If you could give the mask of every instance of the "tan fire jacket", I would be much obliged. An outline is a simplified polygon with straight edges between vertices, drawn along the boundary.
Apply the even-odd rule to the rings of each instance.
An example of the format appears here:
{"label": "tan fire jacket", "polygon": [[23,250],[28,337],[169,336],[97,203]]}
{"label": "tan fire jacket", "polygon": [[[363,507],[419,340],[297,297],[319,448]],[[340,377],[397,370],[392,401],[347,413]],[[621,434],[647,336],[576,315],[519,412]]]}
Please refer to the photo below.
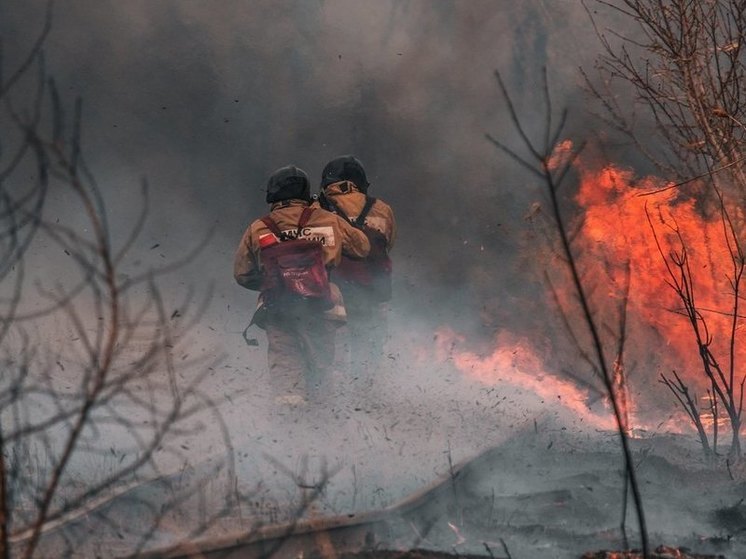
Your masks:
{"label": "tan fire jacket", "polygon": [[[351,257],[364,258],[370,250],[370,244],[365,234],[352,226],[339,216],[317,207],[301,232],[300,238],[320,241],[323,247],[324,260],[327,267],[333,267],[339,264],[343,252]],[[248,289],[260,290],[262,282],[259,238],[271,233],[261,219],[256,219],[245,231],[235,254],[234,263],[234,279],[242,286]],[[270,215],[283,233],[295,234],[302,211],[309,204],[301,200],[288,200],[272,204]]]}
{"label": "tan fire jacket", "polygon": [[[324,190],[324,194],[330,199],[353,221],[362,210],[366,201],[366,195],[358,190],[355,184],[349,181],[342,181],[328,185]],[[392,208],[380,199],[376,199],[365,220],[366,225],[383,233],[387,241],[387,249],[391,251],[396,235],[396,224]]]}

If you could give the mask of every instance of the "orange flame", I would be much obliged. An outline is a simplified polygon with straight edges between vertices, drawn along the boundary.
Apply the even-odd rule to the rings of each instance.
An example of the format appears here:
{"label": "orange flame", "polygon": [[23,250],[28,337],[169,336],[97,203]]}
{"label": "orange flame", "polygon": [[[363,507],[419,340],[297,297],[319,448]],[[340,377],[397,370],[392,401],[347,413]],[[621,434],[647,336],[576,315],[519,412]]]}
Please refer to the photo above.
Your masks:
{"label": "orange flame", "polygon": [[[643,405],[632,400],[642,394],[651,419],[673,431],[691,430],[691,426],[683,413],[670,413],[672,405],[661,406],[661,393],[654,394],[650,387],[656,386],[660,371],[676,370],[692,392],[704,393],[710,386],[703,367],[691,324],[683,312],[683,305],[670,283],[665,261],[686,251],[692,276],[695,300],[711,338],[710,348],[727,372],[733,315],[734,293],[729,278],[733,277],[732,239],[719,211],[703,212],[701,200],[702,184],[689,183],[685,192],[656,177],[636,178],[632,171],[612,164],[593,164],[583,157],[572,161],[581,181],[575,199],[581,210],[581,220],[572,228],[579,232],[573,239],[573,247],[582,263],[583,283],[588,287],[594,312],[606,324],[615,321],[622,303],[626,300],[627,318],[627,339],[625,355],[616,357],[612,367],[612,384],[623,414],[622,425],[629,433],[634,423],[641,425],[638,410]],[[499,333],[490,354],[482,355],[458,349],[463,339],[449,329],[441,329],[435,338],[440,358],[449,360],[466,375],[486,383],[506,382],[529,389],[546,400],[557,400],[580,416],[612,428],[611,417],[594,417],[586,404],[589,394],[573,382],[548,373],[540,357],[531,344],[506,332]],[[573,289],[567,280],[552,286],[565,312],[571,314],[577,311]],[[557,168],[570,160],[573,144],[567,141],[560,143],[549,163],[551,168]],[[741,207],[728,206],[728,214],[735,226],[743,228],[744,213]],[[737,343],[734,355],[735,372],[746,360],[746,349]],[[701,411],[703,422],[711,426],[714,421],[709,406],[703,405]],[[737,336],[743,327],[743,319],[739,317],[735,325]],[[674,423],[660,422],[663,411]]]}
{"label": "orange flame", "polygon": [[458,346],[465,340],[449,328],[443,327],[435,335],[436,356],[443,360],[451,361],[455,367],[471,378],[490,385],[500,382],[529,390],[546,402],[555,402],[585,420],[586,424],[601,429],[611,429],[615,425],[608,412],[600,416],[590,410],[588,403],[591,399],[591,394],[573,382],[546,372],[544,365],[528,340],[519,338],[506,331],[499,332],[495,341],[495,347],[489,355],[481,356],[473,352],[462,350]]}
{"label": "orange flame", "polygon": [[[734,294],[728,279],[733,273],[733,263],[728,245],[730,239],[720,215],[704,215],[698,207],[696,199],[668,186],[655,177],[648,177],[635,181],[632,172],[612,165],[594,169],[579,162],[580,186],[576,200],[583,209],[583,220],[578,242],[585,258],[607,265],[588,266],[586,280],[592,285],[610,284],[610,293],[618,295],[622,283],[625,263],[630,265],[630,283],[628,308],[635,321],[649,327],[664,344],[657,348],[654,339],[637,346],[644,352],[662,357],[668,366],[682,364],[684,382],[703,391],[710,385],[704,375],[691,324],[682,314],[683,304],[669,284],[670,280],[664,259],[686,250],[691,268],[696,305],[701,312],[712,339],[711,348],[723,366],[727,366],[729,340],[731,335]],[[733,218],[742,222],[742,209],[736,207],[727,209]],[[746,349],[737,347],[736,365],[746,359]],[[739,318],[735,328],[742,329],[743,321]],[[649,197],[641,194],[657,192]],[[660,251],[656,243],[656,236],[660,244]]]}

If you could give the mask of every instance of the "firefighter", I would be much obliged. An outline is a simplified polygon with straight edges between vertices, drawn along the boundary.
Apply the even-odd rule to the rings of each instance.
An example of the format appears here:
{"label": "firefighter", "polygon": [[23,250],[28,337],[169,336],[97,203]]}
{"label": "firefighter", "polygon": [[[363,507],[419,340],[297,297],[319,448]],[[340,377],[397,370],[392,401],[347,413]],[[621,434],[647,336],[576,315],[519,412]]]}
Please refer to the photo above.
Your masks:
{"label": "firefighter", "polygon": [[[267,185],[266,202],[272,207],[268,215],[253,222],[245,231],[236,252],[234,262],[234,279],[244,288],[260,291],[257,310],[251,321],[265,330],[268,343],[268,366],[276,403],[299,405],[322,395],[320,388],[331,369],[335,351],[335,330],[346,317],[340,290],[327,280],[327,270],[339,264],[343,253],[359,258],[367,256],[370,246],[366,235],[338,216],[317,207],[311,208],[310,184],[306,172],[291,165],[279,169],[270,176]],[[273,248],[295,250],[299,245],[302,250],[309,249],[313,252],[300,257],[286,254],[270,258]],[[320,269],[314,269],[313,256],[319,257]],[[289,258],[294,260],[291,266],[297,266],[289,272],[286,265]],[[277,268],[277,261],[285,262]],[[290,274],[289,280],[281,274]]]}
{"label": "firefighter", "polygon": [[363,375],[374,371],[381,359],[387,334],[387,302],[391,296],[391,262],[388,256],[396,237],[396,224],[392,208],[382,200],[368,196],[369,185],[364,167],[358,158],[352,155],[345,155],[332,159],[323,169],[320,187],[319,204],[324,208],[335,213],[357,228],[364,231],[371,242],[371,251],[367,259],[363,260],[343,256],[342,262],[333,275],[341,290],[346,303],[349,352],[353,372]]}

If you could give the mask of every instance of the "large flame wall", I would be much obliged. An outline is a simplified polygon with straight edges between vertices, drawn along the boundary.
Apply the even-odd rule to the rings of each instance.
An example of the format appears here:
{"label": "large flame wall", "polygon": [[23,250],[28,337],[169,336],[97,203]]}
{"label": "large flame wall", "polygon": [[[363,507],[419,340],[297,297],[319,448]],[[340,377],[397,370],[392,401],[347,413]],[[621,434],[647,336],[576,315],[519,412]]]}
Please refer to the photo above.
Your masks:
{"label": "large flame wall", "polygon": [[[581,271],[582,279],[604,346],[609,372],[624,375],[624,382],[616,384],[619,396],[633,418],[633,425],[679,430],[689,425],[680,410],[673,412],[674,397],[658,380],[676,371],[697,398],[703,399],[712,385],[705,374],[693,326],[673,285],[682,281],[682,268],[674,264],[686,253],[689,279],[698,315],[696,322],[703,340],[709,340],[710,349],[727,377],[732,363],[737,387],[745,354],[740,338],[744,319],[733,321],[737,256],[735,239],[744,218],[741,208],[725,204],[725,212],[714,197],[705,205],[709,185],[696,181],[678,187],[653,176],[637,178],[632,170],[588,156],[574,162],[579,184],[574,198],[578,217],[570,224],[574,253]],[[536,337],[519,338],[501,329],[491,350],[478,352],[459,348],[467,342],[448,329],[441,330],[436,338],[441,359],[447,357],[464,373],[484,383],[508,382],[532,390],[546,400],[558,401],[581,416],[590,416],[603,425],[601,417],[589,413],[589,402],[595,401],[593,384],[603,390],[599,379],[586,374],[587,384],[577,381],[589,368],[577,350],[574,371],[561,370],[557,357],[574,337],[590,356],[593,352],[574,288],[561,258],[557,255],[549,264],[547,296],[553,298],[566,319],[559,323],[574,330],[572,336],[557,333],[549,338],[564,339],[547,350],[534,341],[544,336],[545,319],[537,321]],[[624,353],[619,355],[622,310],[625,306]],[[571,144],[567,141],[558,147],[557,160],[559,165]],[[735,340],[731,361],[731,338]]]}

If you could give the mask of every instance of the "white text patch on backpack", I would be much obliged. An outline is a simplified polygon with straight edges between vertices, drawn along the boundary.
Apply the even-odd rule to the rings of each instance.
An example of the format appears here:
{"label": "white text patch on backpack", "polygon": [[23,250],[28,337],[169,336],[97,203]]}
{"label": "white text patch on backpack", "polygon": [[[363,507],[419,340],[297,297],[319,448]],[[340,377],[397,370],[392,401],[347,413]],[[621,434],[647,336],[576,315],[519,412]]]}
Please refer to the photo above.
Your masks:
{"label": "white text patch on backpack", "polygon": [[335,246],[335,239],[333,227],[329,226],[316,226],[312,227],[306,226],[301,229],[300,235],[297,235],[297,228],[282,230],[282,236],[289,240],[298,238],[304,240],[316,241],[320,243],[324,246],[332,247]]}

